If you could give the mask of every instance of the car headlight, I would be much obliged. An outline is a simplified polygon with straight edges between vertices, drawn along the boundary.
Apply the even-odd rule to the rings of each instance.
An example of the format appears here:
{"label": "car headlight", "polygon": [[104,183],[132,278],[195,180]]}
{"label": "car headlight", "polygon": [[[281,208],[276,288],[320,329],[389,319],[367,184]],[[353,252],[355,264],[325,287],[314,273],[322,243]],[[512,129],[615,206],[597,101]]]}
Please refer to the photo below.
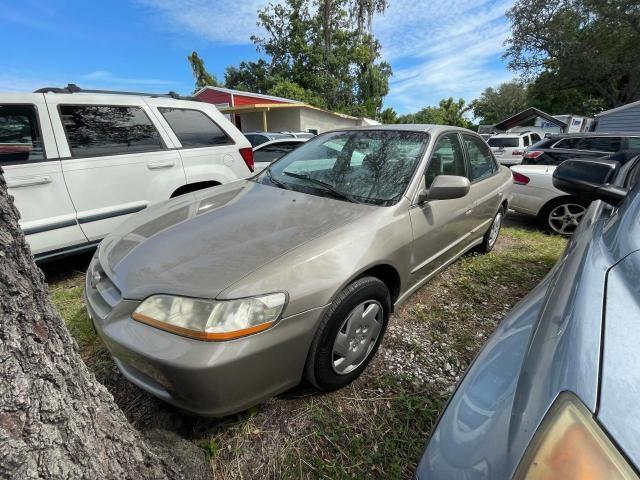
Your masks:
{"label": "car headlight", "polygon": [[558,479],[568,480],[605,479],[615,480],[622,479],[639,479],[633,469],[594,419],[591,413],[573,394],[563,393],[553,405],[523,458],[514,478],[519,480]]}
{"label": "car headlight", "polygon": [[282,293],[274,293],[261,296],[232,300],[224,300],[220,301],[163,295],[153,295],[142,302],[132,314],[132,318],[143,323],[177,334],[201,340],[216,341],[233,339],[256,333],[271,327],[278,319],[286,303],[286,295]]}

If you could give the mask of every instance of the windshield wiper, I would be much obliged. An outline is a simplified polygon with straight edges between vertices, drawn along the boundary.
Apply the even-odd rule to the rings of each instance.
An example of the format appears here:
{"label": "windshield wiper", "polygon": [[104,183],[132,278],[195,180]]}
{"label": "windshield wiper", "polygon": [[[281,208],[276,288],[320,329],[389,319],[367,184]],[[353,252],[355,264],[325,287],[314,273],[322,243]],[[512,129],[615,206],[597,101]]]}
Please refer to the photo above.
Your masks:
{"label": "windshield wiper", "polygon": [[362,202],[349,195],[339,191],[332,185],[304,174],[300,174],[292,172],[284,171],[283,174],[289,176],[296,178],[305,180],[310,182],[323,188],[331,193],[335,196],[341,198],[350,202],[359,204],[364,202]]}
{"label": "windshield wiper", "polygon": [[286,184],[275,179],[270,170],[270,168],[266,169],[266,173],[270,181],[274,184],[280,188],[288,190],[290,190],[290,187],[286,185]]}

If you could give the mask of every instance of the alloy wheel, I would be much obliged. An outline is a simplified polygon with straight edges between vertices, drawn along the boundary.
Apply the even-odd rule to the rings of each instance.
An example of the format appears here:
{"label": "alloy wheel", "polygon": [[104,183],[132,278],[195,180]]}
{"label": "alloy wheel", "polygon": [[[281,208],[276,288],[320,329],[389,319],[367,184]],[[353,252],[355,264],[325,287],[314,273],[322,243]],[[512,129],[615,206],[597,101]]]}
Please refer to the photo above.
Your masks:
{"label": "alloy wheel", "polygon": [[585,206],[573,203],[566,203],[557,206],[550,211],[548,217],[548,226],[555,232],[564,235],[570,235],[574,233],[586,210]]}

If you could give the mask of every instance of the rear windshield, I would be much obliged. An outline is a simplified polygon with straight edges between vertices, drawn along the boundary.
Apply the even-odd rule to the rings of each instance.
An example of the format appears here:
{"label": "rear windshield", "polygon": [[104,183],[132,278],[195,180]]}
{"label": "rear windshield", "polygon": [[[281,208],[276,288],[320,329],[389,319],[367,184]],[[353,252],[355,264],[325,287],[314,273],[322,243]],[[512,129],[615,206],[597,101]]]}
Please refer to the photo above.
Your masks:
{"label": "rear windshield", "polygon": [[489,146],[494,147],[519,147],[519,138],[499,138],[493,137],[488,140]]}

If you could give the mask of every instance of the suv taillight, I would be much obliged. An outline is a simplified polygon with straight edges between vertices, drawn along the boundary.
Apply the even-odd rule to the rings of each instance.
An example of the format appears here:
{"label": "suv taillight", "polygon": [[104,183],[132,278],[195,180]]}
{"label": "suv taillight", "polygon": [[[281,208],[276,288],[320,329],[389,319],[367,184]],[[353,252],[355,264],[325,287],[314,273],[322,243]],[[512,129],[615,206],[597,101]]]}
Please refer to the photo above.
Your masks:
{"label": "suv taillight", "polygon": [[239,151],[240,154],[251,172],[254,172],[255,169],[253,153],[253,149],[251,147],[248,147],[244,148],[240,148]]}
{"label": "suv taillight", "polygon": [[519,173],[512,170],[512,174],[514,183],[516,184],[525,185],[529,183],[530,179],[530,178],[524,175]]}
{"label": "suv taillight", "polygon": [[534,159],[538,157],[544,153],[543,151],[536,150],[532,150],[524,153],[524,158],[529,158]]}

